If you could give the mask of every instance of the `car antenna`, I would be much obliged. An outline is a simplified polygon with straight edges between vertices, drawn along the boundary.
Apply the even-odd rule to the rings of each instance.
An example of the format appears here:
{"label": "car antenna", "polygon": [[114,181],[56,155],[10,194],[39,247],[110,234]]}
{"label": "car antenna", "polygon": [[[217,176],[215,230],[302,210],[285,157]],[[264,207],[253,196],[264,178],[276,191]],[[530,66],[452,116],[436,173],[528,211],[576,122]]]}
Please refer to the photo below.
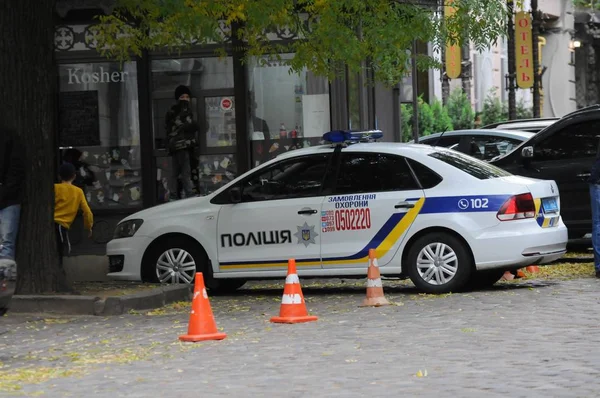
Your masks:
{"label": "car antenna", "polygon": [[437,146],[437,145],[439,141],[447,130],[449,128],[445,127],[444,131],[440,134],[436,140],[434,145],[432,146]]}

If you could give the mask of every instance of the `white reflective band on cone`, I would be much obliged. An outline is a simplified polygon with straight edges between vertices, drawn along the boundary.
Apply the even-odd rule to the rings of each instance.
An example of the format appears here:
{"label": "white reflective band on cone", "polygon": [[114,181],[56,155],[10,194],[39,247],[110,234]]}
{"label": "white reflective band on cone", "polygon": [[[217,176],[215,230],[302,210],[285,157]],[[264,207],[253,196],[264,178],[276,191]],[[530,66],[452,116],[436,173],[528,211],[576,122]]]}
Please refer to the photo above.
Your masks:
{"label": "white reflective band on cone", "polygon": [[375,267],[379,267],[378,262],[376,257],[374,260],[373,258],[373,264]]}
{"label": "white reflective band on cone", "polygon": [[291,274],[287,276],[285,282],[287,284],[299,284],[299,278],[297,274]]}
{"label": "white reflective band on cone", "polygon": [[298,294],[284,294],[282,297],[282,304],[302,304],[302,299],[300,295]]}
{"label": "white reflective band on cone", "polygon": [[367,288],[376,287],[382,287],[382,282],[380,278],[374,280],[372,279],[368,279],[367,282]]}

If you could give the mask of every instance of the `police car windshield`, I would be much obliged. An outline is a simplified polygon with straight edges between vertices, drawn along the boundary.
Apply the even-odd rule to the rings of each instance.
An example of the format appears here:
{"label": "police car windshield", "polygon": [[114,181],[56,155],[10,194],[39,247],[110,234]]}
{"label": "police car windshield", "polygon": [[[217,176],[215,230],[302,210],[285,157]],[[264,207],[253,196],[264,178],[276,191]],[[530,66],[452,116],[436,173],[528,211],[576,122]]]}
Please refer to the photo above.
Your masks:
{"label": "police car windshield", "polygon": [[440,160],[465,172],[470,175],[479,179],[490,179],[512,175],[509,172],[483,161],[463,154],[455,151],[439,150],[428,155],[439,160]]}

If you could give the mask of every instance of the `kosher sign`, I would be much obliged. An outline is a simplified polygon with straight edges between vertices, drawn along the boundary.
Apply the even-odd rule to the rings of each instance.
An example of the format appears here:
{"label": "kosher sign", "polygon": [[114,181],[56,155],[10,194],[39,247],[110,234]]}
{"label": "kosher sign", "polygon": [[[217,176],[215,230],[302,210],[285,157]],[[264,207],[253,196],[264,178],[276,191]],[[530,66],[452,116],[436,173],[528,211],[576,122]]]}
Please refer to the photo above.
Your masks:
{"label": "kosher sign", "polygon": [[[459,77],[461,73],[461,50],[459,44],[451,44],[448,42],[445,49],[445,65],[447,77],[450,79],[455,79]],[[455,14],[456,10],[453,4],[455,2],[452,0],[447,0],[444,9],[445,19]]]}
{"label": "kosher sign", "polygon": [[516,14],[515,19],[515,50],[517,86],[524,89],[533,87],[534,68],[533,70],[532,40],[532,34],[531,17],[528,12],[522,11]]}

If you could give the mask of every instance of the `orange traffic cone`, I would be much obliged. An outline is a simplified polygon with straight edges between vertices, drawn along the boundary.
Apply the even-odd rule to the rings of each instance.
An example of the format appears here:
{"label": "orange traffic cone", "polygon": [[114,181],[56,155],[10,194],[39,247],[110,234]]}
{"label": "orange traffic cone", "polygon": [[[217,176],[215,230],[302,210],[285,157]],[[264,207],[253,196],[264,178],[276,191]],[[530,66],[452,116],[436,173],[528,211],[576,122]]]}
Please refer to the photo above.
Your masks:
{"label": "orange traffic cone", "polygon": [[194,292],[191,311],[189,321],[188,334],[179,336],[179,340],[187,342],[193,342],[209,340],[221,340],[226,338],[226,334],[218,332],[205,287],[202,272],[196,272]]}
{"label": "orange traffic cone", "polygon": [[531,273],[535,273],[539,272],[539,266],[535,265],[531,266],[526,267],[527,272]]}
{"label": "orange traffic cone", "polygon": [[274,323],[298,323],[316,321],[319,317],[308,315],[305,303],[296,269],[296,264],[294,259],[290,259],[288,262],[288,271],[285,283],[280,310],[280,316],[276,317],[272,317],[270,321]]}
{"label": "orange traffic cone", "polygon": [[513,275],[511,271],[506,271],[502,277],[502,278],[500,279],[509,281],[515,279],[515,275]]}
{"label": "orange traffic cone", "polygon": [[366,297],[360,307],[371,306],[379,307],[378,306],[390,305],[389,301],[384,296],[381,278],[376,256],[374,249],[369,249],[369,262],[367,280],[367,288]]}
{"label": "orange traffic cone", "polygon": [[519,278],[525,278],[527,277],[525,273],[521,270],[523,269],[521,269],[517,270],[517,272],[516,277]]}

